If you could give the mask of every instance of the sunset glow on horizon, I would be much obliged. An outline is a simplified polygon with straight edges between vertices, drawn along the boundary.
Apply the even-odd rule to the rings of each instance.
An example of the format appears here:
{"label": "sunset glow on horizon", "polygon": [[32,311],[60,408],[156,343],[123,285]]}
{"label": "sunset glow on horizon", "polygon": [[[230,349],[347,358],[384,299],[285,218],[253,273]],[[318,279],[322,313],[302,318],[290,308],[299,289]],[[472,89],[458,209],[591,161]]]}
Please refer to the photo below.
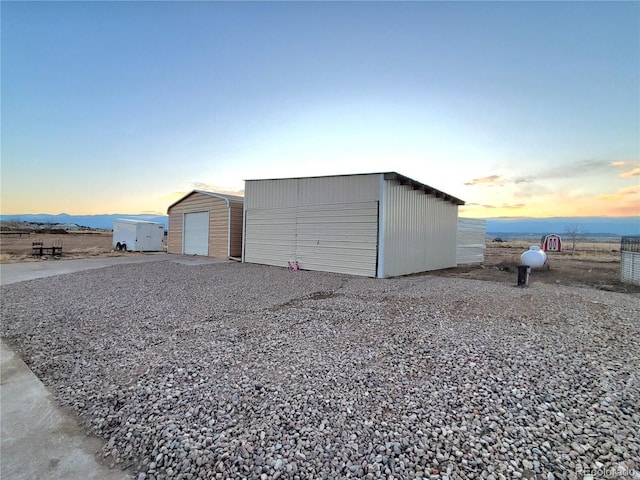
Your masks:
{"label": "sunset glow on horizon", "polygon": [[473,217],[640,216],[640,5],[636,2],[153,2],[2,2],[2,121],[0,214],[13,215],[32,213],[107,214],[165,214],[168,206],[195,188],[241,195],[245,179],[297,177],[395,171],[466,201],[459,215]]}

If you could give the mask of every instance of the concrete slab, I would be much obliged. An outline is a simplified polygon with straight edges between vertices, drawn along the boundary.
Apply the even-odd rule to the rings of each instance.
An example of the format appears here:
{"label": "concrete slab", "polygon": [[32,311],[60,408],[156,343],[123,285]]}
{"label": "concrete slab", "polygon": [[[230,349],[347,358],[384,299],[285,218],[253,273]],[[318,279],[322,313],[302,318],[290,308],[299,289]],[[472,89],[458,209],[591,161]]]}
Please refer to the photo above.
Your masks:
{"label": "concrete slab", "polygon": [[205,265],[219,263],[231,263],[231,260],[222,259],[218,259],[210,257],[194,256],[181,255],[171,259],[171,261],[182,265],[193,266]]}
{"label": "concrete slab", "polygon": [[99,439],[86,436],[80,429],[74,420],[60,410],[52,396],[26,365],[4,342],[0,341],[1,351],[0,366],[0,437],[1,441],[0,478],[16,480],[46,479],[55,480],[130,480],[134,475],[118,470],[112,470],[98,463],[94,454],[103,446]]}
{"label": "concrete slab", "polygon": [[164,261],[174,257],[183,257],[180,255],[171,255],[163,253],[157,253],[159,254],[127,255],[119,257],[105,257],[67,260],[57,259],[42,261],[5,264],[0,264],[0,284],[4,285],[17,282],[87,270],[102,268],[115,265],[159,261]]}
{"label": "concrete slab", "polygon": [[18,282],[93,269],[97,269],[115,265],[165,261],[172,261],[185,265],[202,265],[218,263],[229,263],[230,260],[208,257],[158,253],[139,255],[135,254],[116,257],[108,257],[66,260],[53,260],[7,264],[0,264],[0,285],[4,285]]}

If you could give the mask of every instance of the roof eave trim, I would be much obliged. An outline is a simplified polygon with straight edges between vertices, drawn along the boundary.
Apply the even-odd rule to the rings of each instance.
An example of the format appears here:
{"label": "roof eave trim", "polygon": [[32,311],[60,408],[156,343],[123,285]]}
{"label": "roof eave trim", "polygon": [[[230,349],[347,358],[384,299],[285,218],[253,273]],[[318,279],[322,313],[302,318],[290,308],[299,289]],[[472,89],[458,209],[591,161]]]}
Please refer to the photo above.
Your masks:
{"label": "roof eave trim", "polygon": [[427,185],[395,172],[388,172],[383,174],[384,176],[384,180],[391,181],[396,181],[401,185],[407,185],[413,190],[422,191],[423,193],[433,195],[446,201],[458,206],[466,204],[463,200],[436,189]]}

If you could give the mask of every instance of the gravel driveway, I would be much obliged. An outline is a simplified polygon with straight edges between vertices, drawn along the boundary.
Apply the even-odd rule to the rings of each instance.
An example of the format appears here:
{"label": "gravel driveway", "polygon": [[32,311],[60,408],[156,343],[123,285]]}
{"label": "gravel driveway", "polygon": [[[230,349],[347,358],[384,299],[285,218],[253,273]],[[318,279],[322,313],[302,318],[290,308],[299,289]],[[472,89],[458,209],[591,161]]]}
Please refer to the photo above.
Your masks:
{"label": "gravel driveway", "polygon": [[195,266],[163,262],[122,266],[2,286],[2,334],[63,404],[73,408],[87,428],[107,441],[102,454],[116,468],[129,468],[138,479],[257,478],[431,478],[435,479],[500,478],[581,479],[586,473],[598,478],[640,478],[640,308],[640,297],[588,289],[539,284],[524,289],[490,282],[428,276],[380,280],[235,263]]}

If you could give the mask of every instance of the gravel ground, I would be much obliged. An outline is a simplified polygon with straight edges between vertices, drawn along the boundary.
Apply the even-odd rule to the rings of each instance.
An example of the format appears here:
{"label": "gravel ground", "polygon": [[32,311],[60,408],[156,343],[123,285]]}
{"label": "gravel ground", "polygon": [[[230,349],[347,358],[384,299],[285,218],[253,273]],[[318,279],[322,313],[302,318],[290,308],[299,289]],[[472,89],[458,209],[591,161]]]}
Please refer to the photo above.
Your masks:
{"label": "gravel ground", "polygon": [[640,297],[573,287],[537,284],[524,289],[490,282],[428,276],[380,280],[242,264],[191,266],[162,262],[121,266],[2,286],[2,334],[64,405],[73,408],[87,429],[107,441],[101,456],[115,468],[129,468],[137,479],[258,478],[328,478],[539,479],[640,478]]}

